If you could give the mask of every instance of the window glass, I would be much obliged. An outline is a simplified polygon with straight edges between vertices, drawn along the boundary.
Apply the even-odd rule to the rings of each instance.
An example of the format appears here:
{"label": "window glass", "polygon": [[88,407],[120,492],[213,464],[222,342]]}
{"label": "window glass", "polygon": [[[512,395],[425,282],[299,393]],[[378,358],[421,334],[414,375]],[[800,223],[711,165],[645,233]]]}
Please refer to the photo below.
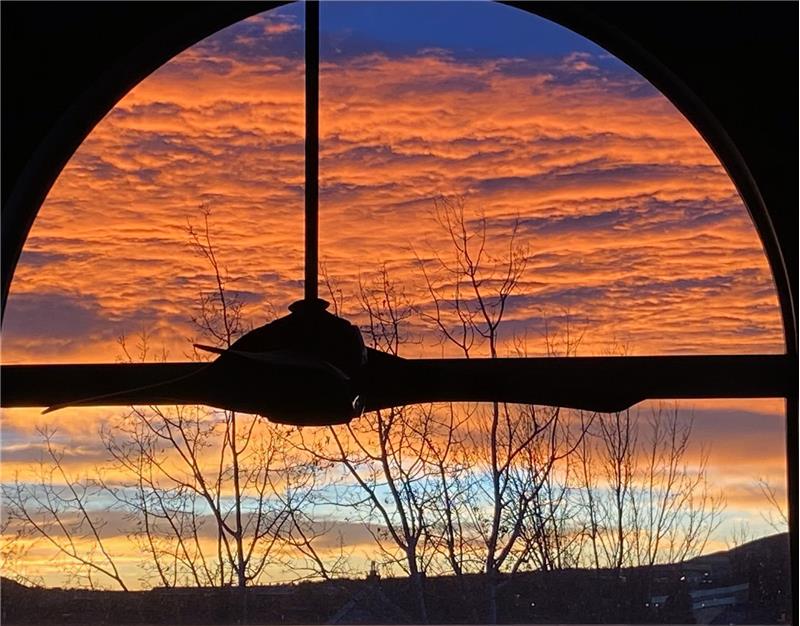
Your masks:
{"label": "window glass", "polygon": [[155,345],[164,346],[173,360],[184,359],[187,337],[196,333],[192,323],[200,293],[208,288],[212,274],[187,229],[203,232],[205,211],[221,271],[258,324],[264,323],[273,308],[281,311],[301,294],[303,223],[304,54],[302,10],[294,6],[256,15],[215,34],[179,54],[131,90],[92,131],[63,170],[40,211],[27,240],[12,285],[4,331],[4,359],[8,361],[114,361],[117,337],[147,329]]}
{"label": "window glass", "polygon": [[[517,256],[515,283],[509,291],[502,342],[510,354],[517,337],[526,336],[534,351],[543,352],[542,336],[569,325],[582,332],[581,354],[602,354],[624,348],[634,354],[782,352],[783,348],[777,299],[766,259],[746,209],[718,160],[687,120],[641,76],[589,41],[547,21],[506,6],[478,3],[334,3],[322,6],[321,134],[321,258],[349,294],[385,265],[392,281],[423,313],[432,314],[432,293],[426,275],[443,301],[453,300],[457,291],[473,312],[476,298],[464,277],[453,251],[452,230],[470,239],[468,249],[486,292],[497,292],[507,271],[510,250]],[[441,347],[421,326],[416,350],[434,356]],[[448,325],[456,327],[459,319],[448,309]]]}
{"label": "window glass", "polygon": [[[3,574],[25,585],[118,589],[163,588],[147,598],[85,603],[86,591],[38,603],[4,579],[4,612],[46,606],[59,616],[80,600],[84,616],[120,601],[141,623],[222,621],[442,623],[780,621],[788,614],[785,407],[782,400],[648,401],[620,414],[595,415],[541,407],[439,404],[365,416],[346,427],[297,430],[273,426],[261,418],[196,408],[72,408],[42,416],[37,409],[3,411]],[[367,344],[408,357],[745,353],[781,353],[784,347],[776,293],[762,248],[746,209],[720,164],[690,124],[646,81],[596,45],[548,21],[497,3],[329,2],[321,6],[320,292],[337,312],[361,324]],[[90,134],[58,178],[30,233],[12,285],[3,335],[3,363],[195,359],[189,339],[203,339],[220,328],[220,283],[241,332],[275,317],[303,295],[303,6],[298,3],[253,16],[210,37],[175,57],[131,91]],[[231,599],[240,579],[258,591]],[[244,454],[234,465],[230,441]]]}

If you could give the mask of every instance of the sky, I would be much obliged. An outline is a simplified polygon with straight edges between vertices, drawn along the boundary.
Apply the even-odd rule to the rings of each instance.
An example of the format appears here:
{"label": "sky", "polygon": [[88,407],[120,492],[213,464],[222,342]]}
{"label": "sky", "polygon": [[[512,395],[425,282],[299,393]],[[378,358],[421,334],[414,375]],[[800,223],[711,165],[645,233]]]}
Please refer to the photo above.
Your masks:
{"label": "sky", "polygon": [[[385,268],[397,290],[419,311],[430,313],[432,304],[423,269],[446,292],[447,278],[436,271],[438,259],[447,259],[453,247],[436,219],[436,203],[462,204],[469,229],[486,228],[488,264],[504,259],[516,224],[515,251],[527,260],[518,288],[511,296],[500,338],[505,351],[524,338],[529,355],[545,353],[545,332],[559,335],[568,323],[583,334],[579,354],[781,353],[784,348],[776,293],[760,241],[740,197],[713,153],[682,115],[644,79],[592,43],[552,23],[506,6],[481,2],[361,3],[336,2],[321,5],[320,260],[346,315],[362,322],[354,293]],[[136,86],[96,127],[68,163],[47,198],[30,233],[12,283],[3,335],[3,363],[117,361],[122,355],[117,338],[148,332],[151,347],[177,361],[187,357],[200,294],[211,287],[210,269],[190,243],[187,225],[202,225],[202,206],[209,210],[213,242],[249,324],[260,325],[302,297],[303,241],[303,38],[302,9],[295,5],[251,17],[189,48]],[[727,529],[743,521],[765,534],[755,479],[766,476],[782,494],[785,469],[782,402],[772,400],[692,402],[697,436],[711,446],[710,468],[729,496]],[[100,457],[96,432],[109,409],[71,409],[44,417],[35,410],[3,411],[4,475],[39,457],[33,426],[56,423],[77,452],[68,458],[73,469],[87,468]],[[453,354],[430,327],[414,318],[404,356]]]}

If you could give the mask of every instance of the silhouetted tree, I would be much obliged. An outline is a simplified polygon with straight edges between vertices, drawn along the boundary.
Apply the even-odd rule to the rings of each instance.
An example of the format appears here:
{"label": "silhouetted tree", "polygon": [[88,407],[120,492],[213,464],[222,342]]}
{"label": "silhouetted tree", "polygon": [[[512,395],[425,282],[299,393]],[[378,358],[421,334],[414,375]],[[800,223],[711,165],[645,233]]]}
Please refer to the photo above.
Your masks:
{"label": "silhouetted tree", "polygon": [[[424,440],[430,421],[429,413],[418,407],[398,407],[369,413],[347,425],[332,427],[319,431],[303,431],[299,433],[299,447],[332,471],[343,470],[345,483],[337,486],[337,504],[355,510],[373,537],[385,563],[398,565],[408,574],[417,607],[418,619],[424,623],[428,620],[423,580],[430,554],[426,542],[426,514],[433,500],[430,490],[429,467],[426,461],[430,451]],[[397,355],[405,339],[403,325],[412,312],[408,302],[392,283],[384,266],[375,281],[368,283],[361,281],[356,296],[360,312],[366,319],[362,329],[367,344],[384,352]],[[328,276],[323,274],[337,313],[341,298]]]}
{"label": "silhouetted tree", "polygon": [[608,567],[618,571],[629,566],[652,566],[658,563],[679,562],[700,554],[719,523],[724,504],[722,494],[710,492],[707,476],[708,452],[701,449],[693,463],[690,454],[692,419],[682,419],[677,403],[670,408],[660,403],[651,410],[643,432],[639,410],[598,415],[592,435],[579,448],[583,504],[588,521],[586,532],[591,548],[591,560],[596,567]]}
{"label": "silhouetted tree", "polygon": [[[557,462],[570,454],[582,437],[571,432],[567,415],[557,408],[515,406],[497,402],[479,408],[471,415],[467,438],[458,446],[459,463],[472,468],[467,480],[454,489],[460,494],[456,517],[452,515],[462,534],[466,531],[470,537],[457,543],[459,554],[447,554],[451,563],[468,563],[483,574],[486,586],[486,618],[491,624],[497,622],[497,593],[504,575],[515,572],[529,561],[532,544],[524,538],[532,539],[537,535],[531,523],[542,491]],[[499,357],[502,346],[500,333],[510,296],[518,289],[527,263],[527,250],[517,239],[517,223],[502,237],[495,237],[490,246],[485,216],[469,217],[463,198],[439,198],[435,204],[435,218],[452,243],[449,252],[436,251],[428,262],[420,260],[420,267],[427,284],[432,304],[420,310],[422,317],[434,325],[444,339],[467,358],[481,353],[491,358]],[[441,542],[452,553],[453,541]],[[453,531],[446,526],[444,537]]]}
{"label": "silhouetted tree", "polygon": [[[0,524],[0,569],[4,577],[19,583],[34,586],[39,586],[43,584],[40,577],[28,575],[25,561],[29,552],[38,542],[39,538],[30,526],[18,518],[13,518],[9,513],[8,506],[4,506],[0,513],[2,517]],[[14,490],[18,487],[19,480],[16,476]]]}
{"label": "silhouetted tree", "polygon": [[[584,524],[580,503],[573,497],[575,477],[580,465],[575,460],[578,447],[582,446],[588,430],[596,415],[578,411],[568,411],[566,417],[530,444],[524,452],[522,463],[525,468],[523,480],[533,476],[541,476],[541,483],[532,498],[529,514],[524,522],[521,540],[522,561],[520,569],[546,571],[557,570],[580,565]],[[565,311],[562,327],[556,336],[550,332],[550,324],[545,322],[544,342],[547,356],[577,356],[584,332],[574,332],[569,312]],[[524,341],[517,339],[515,352],[518,357],[528,357],[528,348]],[[535,420],[534,407],[524,407],[520,418]]]}
{"label": "silhouetted tree", "polygon": [[65,572],[78,582],[82,582],[94,590],[97,584],[97,577],[112,582],[122,590],[128,589],[109,546],[110,538],[106,533],[107,521],[103,519],[102,511],[92,506],[92,502],[102,491],[101,485],[94,478],[73,476],[67,473],[63,461],[65,449],[57,446],[54,430],[37,429],[43,444],[44,452],[32,479],[16,475],[12,484],[3,486],[3,496],[10,521],[25,527],[48,544],[62,557],[66,559]]}
{"label": "silhouetted tree", "polygon": [[778,494],[770,482],[765,478],[758,478],[757,483],[760,492],[769,505],[768,510],[761,513],[762,517],[769,526],[776,532],[785,532],[789,527],[788,515],[785,500],[782,502]]}
{"label": "silhouetted tree", "polygon": [[[314,489],[317,467],[289,452],[285,428],[272,425],[260,417],[198,407],[136,407],[101,429],[101,439],[111,459],[108,467],[98,469],[95,478],[80,479],[67,475],[51,431],[41,431],[48,459],[40,465],[36,482],[18,480],[3,492],[11,518],[26,523],[71,563],[78,575],[93,587],[99,574],[126,590],[127,585],[104,536],[104,513],[91,506],[92,500],[100,497],[112,502],[115,512],[125,515],[132,528],[128,535],[141,555],[147,581],[157,580],[161,585],[235,585],[241,588],[257,580],[271,563],[277,565],[287,549],[295,549],[302,555],[314,554],[311,545],[322,529],[313,527],[305,508]],[[192,245],[212,270],[213,288],[200,294],[199,311],[193,319],[206,340],[228,348],[248,327],[243,318],[243,302],[227,286],[227,274],[217,257],[210,233],[208,209],[203,207],[201,228],[187,228]],[[123,336],[119,342],[125,358],[136,362],[150,359],[149,338],[143,332],[134,350]]]}
{"label": "silhouetted tree", "polygon": [[[226,585],[232,583],[241,588],[259,579],[291,524],[299,521],[298,513],[313,484],[313,469],[288,456],[282,429],[257,416],[197,407],[134,407],[129,414],[102,431],[102,439],[116,466],[124,468],[132,479],[106,485],[110,494],[131,514],[137,526],[136,536],[151,557],[155,572],[165,587],[188,582],[199,585]],[[243,302],[227,286],[227,274],[217,257],[209,226],[210,210],[202,208],[202,227],[187,226],[193,247],[211,268],[214,288],[200,293],[198,314],[192,319],[205,340],[226,348],[249,329],[243,318]],[[136,359],[147,359],[147,347],[142,345]],[[123,351],[131,358],[123,341]]]}

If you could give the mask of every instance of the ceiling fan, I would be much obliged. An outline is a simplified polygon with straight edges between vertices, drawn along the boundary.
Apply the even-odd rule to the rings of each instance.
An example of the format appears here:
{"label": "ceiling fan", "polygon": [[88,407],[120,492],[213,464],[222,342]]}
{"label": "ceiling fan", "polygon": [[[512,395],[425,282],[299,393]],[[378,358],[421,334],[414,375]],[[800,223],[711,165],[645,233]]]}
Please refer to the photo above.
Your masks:
{"label": "ceiling fan", "polygon": [[319,2],[307,1],[306,12],[305,259],[304,298],[288,307],[291,313],[240,337],[229,349],[197,346],[219,355],[212,362],[48,365],[3,365],[0,369],[0,407],[49,407],[47,411],[73,406],[196,404],[263,415],[272,421],[302,426],[346,423],[366,411],[425,402],[486,401],[549,405],[603,412],[621,411],[642,400],[653,398],[701,398],[786,397],[790,392],[788,355],[454,359],[405,359],[366,347],[357,326],[326,311],[328,304],[318,296]]}

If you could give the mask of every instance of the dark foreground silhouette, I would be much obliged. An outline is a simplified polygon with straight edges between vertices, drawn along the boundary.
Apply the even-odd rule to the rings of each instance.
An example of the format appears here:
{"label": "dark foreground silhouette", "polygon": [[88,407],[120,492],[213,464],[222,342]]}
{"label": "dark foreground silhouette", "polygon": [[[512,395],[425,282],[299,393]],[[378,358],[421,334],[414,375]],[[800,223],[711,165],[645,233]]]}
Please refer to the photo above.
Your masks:
{"label": "dark foreground silhouette", "polygon": [[[699,557],[680,564],[612,570],[570,570],[522,573],[509,578],[498,594],[498,621],[502,623],[661,623],[778,624],[791,622],[790,573],[788,537],[785,533],[757,540],[733,549]],[[414,602],[407,578],[381,578],[373,574],[367,578],[253,587],[243,592],[235,588],[163,588],[133,592],[30,588],[4,578],[2,582],[2,624],[337,624],[390,624],[415,623]],[[479,575],[469,575],[460,582],[453,577],[430,577],[424,582],[431,623],[470,623],[483,621],[484,583]]]}

